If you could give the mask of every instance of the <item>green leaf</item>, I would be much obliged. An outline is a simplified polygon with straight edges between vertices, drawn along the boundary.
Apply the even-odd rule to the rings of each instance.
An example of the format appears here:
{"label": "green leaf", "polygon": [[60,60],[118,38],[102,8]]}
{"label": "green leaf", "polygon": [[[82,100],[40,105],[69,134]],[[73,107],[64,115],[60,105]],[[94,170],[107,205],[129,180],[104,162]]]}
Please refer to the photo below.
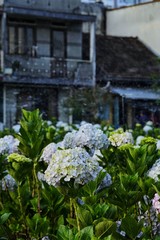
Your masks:
{"label": "green leaf", "polygon": [[57,239],[60,240],[75,240],[74,236],[72,231],[68,226],[60,225],[57,232]]}
{"label": "green leaf", "polygon": [[110,235],[116,231],[116,223],[110,220],[105,219],[105,220],[102,221],[97,223],[95,227],[95,235],[100,238],[105,237]]}
{"label": "green leaf", "polygon": [[122,219],[121,227],[121,231],[122,229],[127,235],[128,236],[132,239],[135,239],[140,232],[143,226],[143,225],[142,221],[138,222],[135,220],[136,219],[130,216],[126,216],[126,217]]}
{"label": "green leaf", "polygon": [[64,225],[64,216],[62,215],[60,216],[59,217],[57,223],[58,226],[63,225]]}
{"label": "green leaf", "polygon": [[81,222],[83,227],[87,227],[87,226],[92,224],[93,221],[91,213],[89,211],[78,206],[77,208],[78,218],[79,218]]}
{"label": "green leaf", "polygon": [[68,218],[66,219],[69,224],[74,227],[77,228],[77,223],[76,219],[70,218]]}
{"label": "green leaf", "polygon": [[84,228],[80,231],[81,232],[76,234],[77,240],[89,240],[93,239],[94,235],[93,228],[93,226],[88,226]]}
{"label": "green leaf", "polygon": [[155,240],[160,240],[160,236],[156,236]]}
{"label": "green leaf", "polygon": [[1,215],[0,218],[0,224],[4,224],[8,219],[11,214],[12,213],[5,213]]}
{"label": "green leaf", "polygon": [[100,184],[106,175],[108,173],[101,171],[98,175],[96,179],[92,181],[90,181],[82,187],[81,192],[86,195],[87,192],[87,195],[92,196],[94,196],[97,189]]}
{"label": "green leaf", "polygon": [[130,173],[135,173],[135,166],[133,162],[129,159],[127,159],[127,164],[130,171]]}

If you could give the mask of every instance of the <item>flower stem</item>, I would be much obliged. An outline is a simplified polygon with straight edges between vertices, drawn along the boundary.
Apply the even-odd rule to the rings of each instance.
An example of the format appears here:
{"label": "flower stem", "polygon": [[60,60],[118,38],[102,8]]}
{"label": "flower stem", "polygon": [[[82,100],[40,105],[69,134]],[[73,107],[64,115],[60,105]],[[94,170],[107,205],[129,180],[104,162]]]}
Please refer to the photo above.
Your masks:
{"label": "flower stem", "polygon": [[20,209],[20,213],[21,213],[25,228],[26,236],[28,235],[28,232],[26,224],[25,212],[23,210],[23,206],[21,196],[20,189],[20,185],[21,185],[19,181],[18,184],[18,190],[17,188],[18,192],[18,198]]}
{"label": "flower stem", "polygon": [[73,205],[75,213],[76,220],[77,222],[77,227],[79,233],[80,231],[80,223],[78,215],[77,206],[76,200],[74,198],[73,201]]}
{"label": "flower stem", "polygon": [[73,202],[71,197],[70,200],[70,217],[73,218]]}
{"label": "flower stem", "polygon": [[39,181],[37,175],[36,168],[36,164],[34,164],[33,169],[33,173],[35,182],[35,186],[38,199],[38,203],[37,210],[39,214],[41,213],[40,200],[40,196],[39,185]]}

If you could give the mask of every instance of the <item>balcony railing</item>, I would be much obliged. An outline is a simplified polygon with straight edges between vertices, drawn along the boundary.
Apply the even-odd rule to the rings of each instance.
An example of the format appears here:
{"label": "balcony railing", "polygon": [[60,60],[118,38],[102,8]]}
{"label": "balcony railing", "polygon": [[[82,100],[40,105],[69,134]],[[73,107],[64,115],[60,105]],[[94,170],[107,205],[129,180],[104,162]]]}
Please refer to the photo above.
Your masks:
{"label": "balcony railing", "polygon": [[12,81],[11,78],[13,76],[18,79],[22,78],[24,79],[25,77],[33,79],[45,79],[46,83],[49,80],[51,83],[51,80],[56,80],[56,78],[58,82],[62,78],[64,83],[69,81],[70,84],[91,85],[93,84],[93,77],[92,64],[88,61],[64,59],[60,58],[50,58],[46,57],[36,58],[31,58],[19,56],[18,56],[9,55],[5,56],[5,68],[8,71],[4,71],[6,75],[10,75],[10,81]]}

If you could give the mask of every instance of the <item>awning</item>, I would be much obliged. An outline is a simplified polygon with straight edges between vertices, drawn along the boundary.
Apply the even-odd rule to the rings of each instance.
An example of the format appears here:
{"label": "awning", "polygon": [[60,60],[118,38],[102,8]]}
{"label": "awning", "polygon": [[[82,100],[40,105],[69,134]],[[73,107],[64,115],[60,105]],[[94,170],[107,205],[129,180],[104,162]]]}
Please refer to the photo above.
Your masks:
{"label": "awning", "polygon": [[114,93],[119,95],[125,98],[130,99],[150,100],[156,100],[160,99],[160,92],[157,91],[152,89],[133,88],[125,88],[115,87],[111,87],[111,93]]}
{"label": "awning", "polygon": [[11,7],[6,7],[5,10],[8,14],[10,14],[18,16],[25,16],[36,17],[52,19],[65,20],[73,21],[88,22],[95,22],[96,17],[92,15],[93,16],[89,15],[77,14],[67,13],[55,12],[44,10],[35,9],[27,8],[15,7],[9,6]]}

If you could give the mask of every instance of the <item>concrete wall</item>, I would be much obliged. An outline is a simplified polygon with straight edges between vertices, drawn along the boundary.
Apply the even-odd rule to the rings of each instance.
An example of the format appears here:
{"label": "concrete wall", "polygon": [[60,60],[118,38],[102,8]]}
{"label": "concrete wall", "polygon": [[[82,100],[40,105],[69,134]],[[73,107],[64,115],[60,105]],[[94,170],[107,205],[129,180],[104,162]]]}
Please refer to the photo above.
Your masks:
{"label": "concrete wall", "polygon": [[160,2],[151,2],[153,3],[148,3],[125,8],[118,9],[112,10],[107,12],[107,22],[106,33],[107,35],[118,36],[130,36],[137,37],[151,50],[157,55],[160,56]]}
{"label": "concrete wall", "polygon": [[4,4],[4,0],[0,0],[0,6]]}
{"label": "concrete wall", "polygon": [[80,0],[4,0],[4,1],[6,4],[15,5],[40,9],[44,9],[56,11],[66,12],[70,12],[72,11],[79,6],[80,2]]}
{"label": "concrete wall", "polygon": [[[80,12],[84,14],[96,16],[96,33],[99,34],[103,34],[105,30],[104,27],[105,29],[104,25],[105,27],[105,22],[106,20],[104,19],[105,15],[105,9],[103,4],[97,3],[92,3],[88,4],[86,3],[82,3],[80,6]],[[90,27],[89,23],[85,23],[84,25],[83,23],[83,32],[89,32]]]}
{"label": "concrete wall", "polygon": [[6,99],[3,101],[6,101],[6,127],[10,127],[14,125],[15,123],[16,125],[16,113],[17,109],[16,94],[18,93],[18,89],[8,88],[7,87],[6,94]]}

